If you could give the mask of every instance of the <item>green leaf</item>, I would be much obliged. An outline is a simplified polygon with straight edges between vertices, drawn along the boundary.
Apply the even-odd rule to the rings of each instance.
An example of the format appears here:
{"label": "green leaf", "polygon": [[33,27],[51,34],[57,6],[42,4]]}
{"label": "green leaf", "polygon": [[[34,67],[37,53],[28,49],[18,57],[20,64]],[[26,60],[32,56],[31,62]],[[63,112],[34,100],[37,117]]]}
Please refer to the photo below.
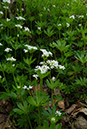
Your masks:
{"label": "green leaf", "polygon": [[13,110],[13,111],[20,115],[24,114],[24,112],[20,109],[16,108],[14,109]]}
{"label": "green leaf", "polygon": [[28,102],[32,105],[35,106],[37,106],[37,104],[33,97],[31,96],[29,96],[28,98]]}

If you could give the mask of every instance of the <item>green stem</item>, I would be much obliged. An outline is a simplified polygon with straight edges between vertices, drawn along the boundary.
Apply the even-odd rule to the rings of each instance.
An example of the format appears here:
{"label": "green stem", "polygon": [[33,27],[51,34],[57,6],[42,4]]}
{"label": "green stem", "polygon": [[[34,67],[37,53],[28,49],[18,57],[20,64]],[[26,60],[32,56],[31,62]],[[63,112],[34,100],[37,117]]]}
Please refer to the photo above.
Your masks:
{"label": "green stem", "polygon": [[53,112],[53,89],[51,89],[51,93],[52,105],[52,114]]}
{"label": "green stem", "polygon": [[40,77],[40,89],[39,90],[41,94],[43,87],[43,78]]}
{"label": "green stem", "polygon": [[39,123],[41,126],[40,114],[40,108],[38,106],[38,111]]}
{"label": "green stem", "polygon": [[31,123],[29,116],[27,114],[27,116],[29,123],[31,129],[33,129]]}

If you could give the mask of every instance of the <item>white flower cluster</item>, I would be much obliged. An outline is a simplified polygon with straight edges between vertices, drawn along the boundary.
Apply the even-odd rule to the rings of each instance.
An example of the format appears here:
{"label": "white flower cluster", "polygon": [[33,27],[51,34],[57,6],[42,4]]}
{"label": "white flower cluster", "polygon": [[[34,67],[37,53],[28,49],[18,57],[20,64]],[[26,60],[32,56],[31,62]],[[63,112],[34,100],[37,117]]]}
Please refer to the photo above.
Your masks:
{"label": "white flower cluster", "polygon": [[37,80],[39,76],[36,74],[34,74],[33,77]]}
{"label": "white flower cluster", "polygon": [[0,42],[0,46],[3,46],[2,42],[1,44]]}
{"label": "white flower cluster", "polygon": [[72,19],[70,18],[75,19],[75,17],[76,16],[72,15],[68,18]]}
{"label": "white flower cluster", "polygon": [[26,20],[26,19],[20,16],[15,18],[18,20]]}
{"label": "white flower cluster", "polygon": [[62,113],[59,111],[57,111],[55,112],[56,116],[61,116]]}
{"label": "white flower cluster", "polygon": [[28,27],[24,27],[24,30],[30,32],[30,29]]}
{"label": "white flower cluster", "polygon": [[33,50],[37,50],[37,47],[28,45],[26,43],[25,47],[26,47],[30,50],[35,49]]}
{"label": "white flower cluster", "polygon": [[0,13],[1,14],[3,15],[3,12],[1,10]]}
{"label": "white flower cluster", "polygon": [[28,88],[25,84],[23,88],[23,89],[27,89],[28,90],[33,88],[34,87],[29,85],[29,86]]}
{"label": "white flower cluster", "polygon": [[14,26],[16,27],[20,27],[18,28],[22,29],[22,26],[18,24],[16,25]]}
{"label": "white flower cluster", "polygon": [[46,49],[41,49],[39,50],[43,52],[42,57],[45,57],[43,56],[47,57],[52,56],[52,53],[50,51],[48,52],[47,53]]}
{"label": "white flower cluster", "polygon": [[10,4],[10,0],[3,0],[3,2],[6,2]]}
{"label": "white flower cluster", "polygon": [[53,5],[51,6],[55,7],[57,6]]}
{"label": "white flower cluster", "polygon": [[8,61],[16,61],[16,59],[12,57],[5,59]]}
{"label": "white flower cluster", "polygon": [[36,66],[35,69],[36,73],[38,71],[40,71],[41,75],[42,74],[46,73],[50,68],[48,67],[50,66],[44,65],[40,66]]}
{"label": "white flower cluster", "polygon": [[51,69],[55,68],[59,68],[57,67],[59,66],[57,61],[53,60],[47,60],[47,64],[49,65]]}
{"label": "white flower cluster", "polygon": [[79,18],[84,18],[84,15],[75,15]]}
{"label": "white flower cluster", "polygon": [[8,52],[13,50],[9,48],[7,48],[3,51]]}

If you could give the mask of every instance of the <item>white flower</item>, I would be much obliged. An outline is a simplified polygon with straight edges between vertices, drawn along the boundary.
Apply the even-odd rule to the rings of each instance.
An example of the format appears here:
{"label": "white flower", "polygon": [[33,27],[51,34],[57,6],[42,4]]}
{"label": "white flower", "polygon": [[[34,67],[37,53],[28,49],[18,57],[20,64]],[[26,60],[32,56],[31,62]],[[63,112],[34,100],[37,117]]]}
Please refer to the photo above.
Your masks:
{"label": "white flower", "polygon": [[68,6],[70,5],[68,4],[67,4]]}
{"label": "white flower", "polygon": [[55,81],[57,79],[54,77],[52,77],[52,80]]}
{"label": "white flower", "polygon": [[24,85],[23,89],[27,89],[27,87],[28,86]]}
{"label": "white flower", "polygon": [[37,47],[28,45],[27,44],[24,46],[28,47],[29,51],[30,50],[32,49],[37,50]]}
{"label": "white flower", "polygon": [[6,20],[7,22],[11,20],[12,19],[7,18]]}
{"label": "white flower", "polygon": [[33,77],[37,80],[39,76],[36,74],[34,74]]}
{"label": "white flower", "polygon": [[59,68],[64,70],[66,68],[64,66],[60,65],[58,65]]}
{"label": "white flower", "polygon": [[40,71],[41,74],[43,74],[47,72],[50,68],[46,65],[41,65],[43,66],[36,66],[36,67],[35,71],[38,72],[36,71]]}
{"label": "white flower", "polygon": [[1,74],[0,76],[0,80],[2,78]]}
{"label": "white flower", "polygon": [[13,68],[15,65],[16,64],[12,64]]}
{"label": "white flower", "polygon": [[52,54],[49,50],[49,52],[46,51],[46,49],[41,49],[39,50],[43,52],[42,57],[46,56],[47,57],[52,56]]}
{"label": "white flower", "polygon": [[44,12],[46,10],[45,6],[44,8]]}
{"label": "white flower", "polygon": [[18,24],[16,25],[14,26],[16,27],[20,27],[18,28],[22,29],[22,26]]}
{"label": "white flower", "polygon": [[3,15],[3,12],[1,10],[0,13],[1,14]]}
{"label": "white flower", "polygon": [[82,26],[80,23],[78,26]]}
{"label": "white flower", "polygon": [[20,16],[15,18],[18,20],[26,20],[26,19]]}
{"label": "white flower", "polygon": [[47,63],[51,68],[51,69],[56,68],[58,68],[58,62],[54,60],[48,60]]}
{"label": "white flower", "polygon": [[39,31],[40,30],[41,32],[41,27],[37,27]]}
{"label": "white flower", "polygon": [[1,44],[0,42],[0,46],[3,46],[2,42]]}
{"label": "white flower", "polygon": [[68,23],[66,23],[66,26],[69,27],[71,25]]}
{"label": "white flower", "polygon": [[12,57],[5,59],[8,61],[16,61],[16,59]]}
{"label": "white flower", "polygon": [[69,18],[75,19],[75,16],[73,15],[72,14]]}
{"label": "white flower", "polygon": [[26,54],[28,51],[27,49],[23,49]]}
{"label": "white flower", "polygon": [[16,87],[19,89],[22,87],[18,86]]}
{"label": "white flower", "polygon": [[57,6],[53,5],[51,6],[55,7]]}
{"label": "white flower", "polygon": [[49,11],[50,11],[50,9],[46,9]]}
{"label": "white flower", "polygon": [[83,15],[78,15],[78,18],[83,18],[85,16]]}
{"label": "white flower", "polygon": [[26,90],[32,89],[34,87],[30,86],[26,88],[28,89]]}
{"label": "white flower", "polygon": [[6,2],[10,4],[10,0],[3,0],[3,2]]}
{"label": "white flower", "polygon": [[52,119],[51,117],[51,122],[55,122],[55,117],[53,117]]}
{"label": "white flower", "polygon": [[55,112],[56,116],[61,116],[62,113],[59,111],[57,111]]}
{"label": "white flower", "polygon": [[8,7],[4,6],[3,7],[3,8],[8,9]]}
{"label": "white flower", "polygon": [[19,37],[19,34],[17,34],[17,37]]}
{"label": "white flower", "polygon": [[8,52],[13,50],[9,48],[7,48],[3,51]]}
{"label": "white flower", "polygon": [[31,32],[30,31],[30,29],[28,27],[24,27],[25,31]]}
{"label": "white flower", "polygon": [[61,24],[58,24],[58,26],[61,26]]}

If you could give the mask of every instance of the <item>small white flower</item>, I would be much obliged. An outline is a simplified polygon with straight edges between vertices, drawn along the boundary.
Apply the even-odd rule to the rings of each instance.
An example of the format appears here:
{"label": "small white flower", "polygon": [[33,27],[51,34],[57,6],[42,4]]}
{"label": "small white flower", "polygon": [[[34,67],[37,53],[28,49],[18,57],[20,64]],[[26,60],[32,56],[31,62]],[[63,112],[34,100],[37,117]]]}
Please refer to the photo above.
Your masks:
{"label": "small white flower", "polygon": [[49,11],[50,11],[50,9],[46,9]]}
{"label": "small white flower", "polygon": [[82,26],[82,24],[77,25],[80,26]]}
{"label": "small white flower", "polygon": [[52,80],[55,81],[57,79],[54,77],[52,77]]}
{"label": "small white flower", "polygon": [[85,16],[83,15],[78,15],[78,18],[83,18]]}
{"label": "small white flower", "polygon": [[3,46],[2,42],[1,44],[0,42],[0,46]]}
{"label": "small white flower", "polygon": [[3,24],[0,24],[0,26],[3,26]]}
{"label": "small white flower", "polygon": [[58,24],[58,26],[61,26],[61,24]]}
{"label": "small white flower", "polygon": [[19,34],[17,34],[17,37],[19,37]]}
{"label": "small white flower", "polygon": [[22,11],[24,11],[24,8],[21,8]]}
{"label": "small white flower", "polygon": [[67,4],[68,6],[70,5],[68,4]]}
{"label": "small white flower", "polygon": [[60,65],[58,65],[59,68],[64,70],[66,68],[64,66]]}
{"label": "small white flower", "polygon": [[16,27],[20,27],[18,28],[22,29],[22,26],[18,24],[16,25],[14,26]]}
{"label": "small white flower", "polygon": [[24,85],[23,89],[27,89],[27,87],[28,86]]}
{"label": "small white flower", "polygon": [[8,7],[4,6],[3,7],[3,8],[8,9]]}
{"label": "small white flower", "polygon": [[34,87],[30,86],[26,88],[28,89],[26,90],[32,89]]}
{"label": "small white flower", "polygon": [[2,78],[1,74],[0,76],[0,80]]}
{"label": "small white flower", "polygon": [[25,45],[30,51],[32,49],[37,50],[37,47],[28,45],[27,44]]}
{"label": "small white flower", "polygon": [[3,0],[3,2],[6,2],[10,4],[10,0]]}
{"label": "small white flower", "polygon": [[62,113],[59,111],[57,111],[55,112],[56,116],[61,116]]}
{"label": "small white flower", "polygon": [[12,19],[7,18],[6,20],[7,22],[11,20]]}
{"label": "small white flower", "polygon": [[37,27],[39,28],[37,29],[41,31],[41,27]]}
{"label": "small white flower", "polygon": [[31,32],[30,31],[30,29],[28,27],[24,27],[25,31]]}
{"label": "small white flower", "polygon": [[18,86],[16,87],[19,89],[22,87]]}
{"label": "small white flower", "polygon": [[57,6],[53,5],[51,6],[55,7]]}
{"label": "small white flower", "polygon": [[69,27],[71,25],[68,23],[66,23],[66,26]]}
{"label": "small white flower", "polygon": [[51,122],[55,122],[55,117],[53,117],[52,119],[51,117]]}
{"label": "small white flower", "polygon": [[44,12],[46,10],[45,6],[44,8]]}
{"label": "small white flower", "polygon": [[75,19],[75,17],[76,16],[72,15],[68,18],[72,19],[70,18]]}
{"label": "small white flower", "polygon": [[8,61],[16,61],[16,59],[12,57],[10,58],[5,59]]}
{"label": "small white flower", "polygon": [[26,54],[28,51],[27,49],[23,49]]}
{"label": "small white flower", "polygon": [[16,64],[12,64],[13,68],[15,65]]}
{"label": "small white flower", "polygon": [[37,80],[39,76],[36,74],[34,74],[33,77]]}
{"label": "small white flower", "polygon": [[4,12],[0,11],[0,14],[3,15],[3,13]]}
{"label": "small white flower", "polygon": [[9,48],[7,48],[3,51],[8,52],[13,50]]}
{"label": "small white flower", "polygon": [[26,19],[20,16],[15,18],[18,20],[26,20]]}

